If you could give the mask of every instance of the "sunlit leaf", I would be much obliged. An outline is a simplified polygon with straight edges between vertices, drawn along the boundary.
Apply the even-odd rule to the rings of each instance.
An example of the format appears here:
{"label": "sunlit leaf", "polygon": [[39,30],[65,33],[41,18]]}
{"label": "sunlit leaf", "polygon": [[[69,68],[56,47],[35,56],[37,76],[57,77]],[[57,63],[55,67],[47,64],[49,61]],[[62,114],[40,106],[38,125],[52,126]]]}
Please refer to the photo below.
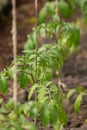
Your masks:
{"label": "sunlit leaf", "polygon": [[76,99],[76,100],[74,104],[74,109],[76,113],[79,113],[79,109],[82,101],[82,94],[79,94]]}
{"label": "sunlit leaf", "polygon": [[30,50],[35,49],[37,43],[36,42],[36,32],[32,32],[29,36],[28,34],[28,39],[24,47],[26,51],[27,50]]}
{"label": "sunlit leaf", "polygon": [[30,91],[28,97],[29,101],[30,100],[35,91],[36,88],[39,87],[38,84],[33,84],[35,85],[31,86]]}
{"label": "sunlit leaf", "polygon": [[69,99],[76,91],[76,89],[73,89],[69,90],[69,92],[67,94],[66,98]]}
{"label": "sunlit leaf", "polygon": [[3,121],[5,121],[5,115],[1,114],[0,115],[0,122]]}
{"label": "sunlit leaf", "polygon": [[29,123],[30,122],[25,122],[22,124],[22,128],[28,130],[37,130],[37,129],[34,125]]}
{"label": "sunlit leaf", "polygon": [[14,120],[14,122],[17,118],[17,113],[16,115],[15,111],[11,111],[11,112],[8,116],[9,120],[13,120],[12,121]]}
{"label": "sunlit leaf", "polygon": [[9,109],[13,109],[14,107],[14,100],[13,99],[9,99],[9,100],[6,104],[6,108]]}

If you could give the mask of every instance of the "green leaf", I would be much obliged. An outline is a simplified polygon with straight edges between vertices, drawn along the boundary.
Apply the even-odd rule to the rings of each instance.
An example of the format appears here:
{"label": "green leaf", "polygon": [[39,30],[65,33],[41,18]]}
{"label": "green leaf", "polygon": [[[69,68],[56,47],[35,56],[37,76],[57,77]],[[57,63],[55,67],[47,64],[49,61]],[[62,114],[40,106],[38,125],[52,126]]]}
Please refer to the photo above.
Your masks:
{"label": "green leaf", "polygon": [[46,27],[45,23],[43,23],[39,26],[38,31],[38,32],[41,37],[45,37],[46,36],[46,32],[45,27],[46,29],[45,25]]}
{"label": "green leaf", "polygon": [[14,78],[13,77],[13,67],[8,67],[7,70],[7,74],[10,79]]}
{"label": "green leaf", "polygon": [[58,111],[56,111],[55,105],[55,101],[51,100],[49,105],[50,113],[50,123],[53,125],[55,125],[58,119]]}
{"label": "green leaf", "polygon": [[80,94],[79,94],[76,99],[76,100],[74,104],[74,109],[76,113],[79,113],[79,109],[82,101],[82,96],[84,95]]}
{"label": "green leaf", "polygon": [[6,93],[8,89],[8,84],[7,77],[3,75],[5,74],[0,74],[0,88],[1,92]]}
{"label": "green leaf", "polygon": [[36,54],[31,54],[29,58],[31,60],[35,59],[36,58]]}
{"label": "green leaf", "polygon": [[43,23],[45,21],[47,14],[47,8],[44,6],[41,10],[39,14],[39,23]]}
{"label": "green leaf", "polygon": [[59,121],[54,125],[53,126],[54,130],[63,130],[63,123],[62,125],[60,121]]}
{"label": "green leaf", "polygon": [[1,97],[0,100],[0,106],[3,102],[3,99]]}
{"label": "green leaf", "polygon": [[13,127],[9,127],[11,128],[8,130],[17,130]]}
{"label": "green leaf", "polygon": [[73,89],[69,90],[69,92],[67,94],[66,98],[69,99],[76,91],[76,89]]}
{"label": "green leaf", "polygon": [[4,114],[0,114],[0,122],[3,121],[5,121],[5,115]]}
{"label": "green leaf", "polygon": [[51,16],[53,16],[55,13],[55,4],[56,6],[55,2],[51,1],[53,2],[47,2],[46,5],[48,11]]}
{"label": "green leaf", "polygon": [[14,100],[13,99],[9,99],[9,100],[6,104],[6,109],[13,109],[14,107]]}
{"label": "green leaf", "polygon": [[20,123],[18,121],[20,120],[16,119],[15,121],[13,120],[10,121],[10,125],[14,127],[15,129],[16,130],[22,130]]}
{"label": "green leaf", "polygon": [[48,87],[48,86],[53,84],[53,81],[48,82],[46,83],[46,87]]}
{"label": "green leaf", "polygon": [[85,1],[84,4],[83,8],[83,12],[86,24],[87,22],[87,1]]}
{"label": "green leaf", "polygon": [[[54,103],[53,107],[55,112],[56,112],[56,118],[57,120],[56,121],[58,121],[62,124],[64,125],[65,124],[66,126],[67,122],[67,118],[65,110],[64,110],[62,102],[61,102],[59,97],[57,96],[59,95],[54,93],[53,98]],[[55,123],[56,123],[57,122],[55,122]]]}
{"label": "green leaf", "polygon": [[29,101],[30,100],[35,91],[35,90],[38,86],[38,84],[33,84],[35,85],[31,86],[30,91],[28,97]]}
{"label": "green leaf", "polygon": [[58,93],[58,86],[55,84],[51,84],[50,87],[50,92],[54,93],[52,92],[56,93],[54,94]]}
{"label": "green leaf", "polygon": [[21,87],[21,88],[25,88],[29,82],[29,78],[28,77],[25,73],[21,73],[18,77],[18,81]]}
{"label": "green leaf", "polygon": [[66,17],[66,18],[71,16],[73,13],[73,11],[72,6],[71,6],[67,3],[63,1],[60,1],[58,6],[59,8],[59,13],[63,15],[62,16]]}
{"label": "green leaf", "polygon": [[24,47],[24,50],[31,50],[35,49],[37,43],[36,40],[36,31],[33,31],[29,36],[28,34],[28,39]]}
{"label": "green leaf", "polygon": [[2,129],[0,130],[7,130],[8,129],[6,125],[7,124],[2,124],[4,125],[0,125]]}
{"label": "green leaf", "polygon": [[8,128],[10,130],[17,130],[13,127],[10,127],[10,129]]}
{"label": "green leaf", "polygon": [[31,117],[35,120],[36,120],[38,113],[37,105],[36,102],[32,102],[32,103],[29,109],[29,113]]}
{"label": "green leaf", "polygon": [[71,51],[75,52],[73,50],[77,48],[79,44],[80,38],[80,32],[78,28],[77,30],[77,27],[73,24],[65,24],[63,28],[63,33],[61,34],[60,43],[63,47],[68,49],[68,54],[71,53],[73,52]]}
{"label": "green leaf", "polygon": [[46,127],[49,121],[49,114],[50,114],[48,106],[45,102],[41,107],[40,112],[40,118],[42,123],[44,127]]}
{"label": "green leaf", "polygon": [[23,109],[24,114],[28,116],[29,116],[29,110],[32,104],[32,101],[31,101],[28,103],[24,104]]}
{"label": "green leaf", "polygon": [[37,130],[37,129],[34,125],[29,123],[30,122],[24,122],[22,126],[23,129],[30,130]]}
{"label": "green leaf", "polygon": [[48,93],[48,91],[46,89],[45,85],[44,85],[40,86],[40,87],[37,92],[38,93],[37,97],[39,104],[41,104],[47,101],[49,97],[45,95],[49,94]]}
{"label": "green leaf", "polygon": [[82,93],[86,90],[83,88],[85,87],[79,86],[76,88],[77,92]]}
{"label": "green leaf", "polygon": [[16,115],[15,111],[11,111],[11,112],[8,116],[9,120],[15,121],[17,118],[17,113]]}

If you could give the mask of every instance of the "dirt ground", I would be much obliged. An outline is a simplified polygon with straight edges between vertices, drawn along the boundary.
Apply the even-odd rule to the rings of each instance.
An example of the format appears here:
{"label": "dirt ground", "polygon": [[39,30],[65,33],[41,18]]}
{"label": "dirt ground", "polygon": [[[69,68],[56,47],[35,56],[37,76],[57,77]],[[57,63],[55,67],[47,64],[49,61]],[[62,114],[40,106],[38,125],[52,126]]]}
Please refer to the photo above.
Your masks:
{"label": "dirt ground", "polygon": [[[87,40],[86,35],[87,37],[87,31],[83,31],[85,32],[81,35],[81,40],[79,48],[78,53],[68,59],[65,64],[63,70],[63,81],[69,89],[72,88],[79,86],[83,86],[86,90],[87,88]],[[73,107],[72,103],[73,104],[75,100],[75,97],[73,96],[68,104],[64,106],[67,106],[65,107],[68,114],[68,128],[64,129],[67,130],[87,130],[87,123],[85,123],[85,121],[87,118],[87,98],[86,96],[82,103],[80,108],[80,112],[78,116],[75,112],[74,114]]]}
{"label": "dirt ground", "polygon": [[[79,86],[81,86],[85,87],[86,90],[87,88],[87,27],[81,31],[81,39],[79,48],[77,53],[70,57],[68,59],[65,63],[65,64],[62,71],[63,75],[63,79],[62,80],[68,89]],[[18,54],[22,54],[23,46],[27,39],[27,34],[29,34],[31,32],[32,28],[35,24],[34,19],[35,16],[34,1],[30,0],[25,0],[24,3],[25,4],[19,4],[17,7],[17,20],[18,38]],[[0,71],[1,71],[7,66],[10,64],[13,58],[12,53],[12,47],[11,28],[11,20],[10,20],[7,18],[5,18],[5,22],[3,23],[1,20],[0,25]],[[85,121],[87,118],[87,96],[83,101],[80,108],[80,112],[78,115],[74,112],[73,107],[73,103],[75,99],[75,97],[73,96],[70,101],[65,103],[65,108],[68,115],[68,124],[66,128],[63,130],[87,130],[87,124]],[[39,3],[38,8],[40,9],[42,7],[46,0],[42,1],[39,1]],[[49,130],[51,130],[50,128]]]}

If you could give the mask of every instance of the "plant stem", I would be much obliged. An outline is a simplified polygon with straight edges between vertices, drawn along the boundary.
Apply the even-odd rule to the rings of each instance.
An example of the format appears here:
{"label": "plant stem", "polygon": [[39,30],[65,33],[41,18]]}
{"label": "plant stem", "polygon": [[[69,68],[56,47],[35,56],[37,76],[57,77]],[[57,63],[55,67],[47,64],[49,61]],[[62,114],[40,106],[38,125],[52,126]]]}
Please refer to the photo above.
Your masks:
{"label": "plant stem", "polygon": [[[59,71],[58,84],[60,96],[60,101],[61,99],[61,82],[62,74],[60,73],[62,73],[60,68],[59,67]],[[57,17],[58,15],[58,0],[56,0],[56,10],[55,11]],[[57,44],[57,37],[55,33],[55,38]]]}
{"label": "plant stem", "polygon": [[[57,17],[58,15],[58,0],[56,0],[56,10],[55,11]],[[55,39],[57,44],[57,34],[55,34]]]}
{"label": "plant stem", "polygon": [[58,0],[56,0],[56,14],[58,17]]}
{"label": "plant stem", "polygon": [[17,31],[16,18],[16,0],[12,0],[12,19],[13,17],[12,24],[12,39],[13,47],[13,51],[14,65],[14,70],[13,83],[13,98],[15,107],[16,109],[17,103],[17,76],[16,72],[17,66],[16,60],[17,52]]}
{"label": "plant stem", "polygon": [[[37,80],[38,74],[38,70],[37,61],[38,49],[38,43],[37,34],[37,30],[38,18],[38,0],[35,0],[35,11],[36,23],[35,28],[36,26],[36,78],[35,82],[37,83],[37,81],[38,79]],[[35,102],[37,100],[36,95],[37,97],[37,88],[35,91]],[[35,124],[36,126],[37,124],[37,119],[36,117]]]}
{"label": "plant stem", "polygon": [[38,49],[38,45],[37,34],[37,30],[38,18],[38,8],[37,10],[38,6],[38,0],[35,0],[35,12],[36,22],[35,26],[36,30],[35,29],[36,33],[36,83],[37,81],[37,57]]}

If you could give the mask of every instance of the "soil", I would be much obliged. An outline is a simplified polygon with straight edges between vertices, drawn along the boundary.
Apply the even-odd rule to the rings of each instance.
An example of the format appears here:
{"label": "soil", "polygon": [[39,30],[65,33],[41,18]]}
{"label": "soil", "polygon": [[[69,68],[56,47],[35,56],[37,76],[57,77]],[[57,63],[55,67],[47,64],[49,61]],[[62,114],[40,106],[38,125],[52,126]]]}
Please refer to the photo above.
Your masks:
{"label": "soil", "polygon": [[[81,32],[81,36],[80,45],[77,53],[72,56],[69,57],[67,61],[66,61],[62,71],[63,75],[62,81],[66,87],[66,89],[70,89],[79,86],[83,86],[86,90],[87,88],[87,37],[87,27],[85,27]],[[21,3],[20,1],[17,7],[17,20],[18,38],[18,54],[22,54],[23,46],[27,39],[27,35],[31,32],[32,28],[35,24],[35,16],[34,1],[30,0],[22,0],[23,2]],[[12,50],[12,46],[11,29],[11,18],[4,17],[4,23],[2,20],[0,23],[0,56],[0,71],[1,71],[7,66],[10,64],[13,58]],[[87,117],[87,97],[84,98],[80,108],[80,110],[79,114],[74,113],[73,104],[75,100],[75,96],[71,96],[73,97],[69,100],[71,101],[66,101],[64,106],[68,116],[68,123],[66,128],[63,129],[66,130],[87,130],[87,125],[86,121]],[[42,1],[39,1],[38,8],[40,9],[46,1],[46,0]],[[24,100],[25,96],[26,95],[22,96],[19,97],[19,100]],[[9,93],[12,93],[8,95],[10,95],[13,93],[11,92]],[[48,129],[51,130],[51,129],[52,128]],[[44,130],[46,130],[45,128]],[[55,80],[56,82],[56,79]]]}

